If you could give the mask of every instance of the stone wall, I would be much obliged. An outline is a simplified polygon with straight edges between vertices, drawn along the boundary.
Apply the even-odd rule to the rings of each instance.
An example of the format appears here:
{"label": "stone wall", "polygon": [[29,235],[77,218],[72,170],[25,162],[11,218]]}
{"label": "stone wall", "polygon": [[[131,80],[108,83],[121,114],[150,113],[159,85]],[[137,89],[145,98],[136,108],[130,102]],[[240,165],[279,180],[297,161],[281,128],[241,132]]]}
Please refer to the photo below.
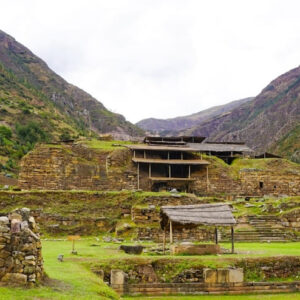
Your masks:
{"label": "stone wall", "polygon": [[240,170],[237,176],[230,175],[230,172],[221,168],[215,168],[214,166],[210,166],[208,170],[208,180],[207,182],[206,171],[198,172],[196,179],[191,186],[191,190],[198,195],[219,195],[224,194],[246,196],[261,196],[268,195],[277,196],[284,195],[295,196],[300,195],[300,174],[292,171],[282,174],[281,170],[277,172],[265,171],[253,169],[248,169]]}
{"label": "stone wall", "polygon": [[73,144],[71,145],[40,145],[22,159],[20,167],[20,171],[18,183],[21,189],[73,190],[110,190],[135,189],[137,184],[136,175],[136,169],[131,162],[129,149],[117,149],[113,151],[98,151],[89,149],[82,145]]}
{"label": "stone wall", "polygon": [[[132,190],[137,189],[137,166],[131,161],[132,153],[126,148],[116,148],[115,150],[95,149],[88,148],[81,144],[62,144],[60,145],[40,145],[22,159],[18,184],[23,189],[73,190],[120,190],[125,189]],[[275,159],[268,161],[263,169],[251,168],[243,168],[237,170],[213,157],[207,157],[211,164],[208,167],[208,180],[206,168],[192,168],[192,177],[196,179],[189,186],[189,190],[198,195],[230,195],[234,196],[241,195],[247,196],[280,195],[300,196],[300,167],[285,160]],[[148,178],[149,174],[147,165],[140,164],[139,187],[146,191],[152,190],[152,185]],[[169,186],[176,187],[176,181]]]}
{"label": "stone wall", "polygon": [[168,295],[176,295],[180,294],[189,295],[216,295],[231,294],[235,295],[242,294],[257,294],[276,293],[274,294],[283,293],[294,293],[300,291],[300,284],[299,280],[294,282],[277,282],[237,283],[208,284],[204,283],[161,283],[139,284],[133,284],[117,285],[113,287],[118,293],[128,295],[149,295],[153,296]]}
{"label": "stone wall", "polygon": [[34,217],[31,216],[29,208],[23,208],[14,211],[7,215],[0,217],[0,285],[30,285],[42,280],[44,275],[42,254],[40,249],[42,248],[37,226]]}
{"label": "stone wall", "polygon": [[[224,266],[222,269],[216,268],[211,269],[206,266],[202,259],[190,261],[185,259],[185,268],[180,267],[184,260],[181,258],[170,258],[136,259],[127,259],[118,265],[120,269],[112,269],[116,262],[110,263],[106,261],[103,265],[93,266],[92,271],[103,276],[104,280],[112,285],[117,284],[121,285],[128,284],[144,285],[150,283],[163,285],[168,283],[172,286],[180,286],[180,284],[200,283],[215,284],[219,284],[243,282],[249,282],[252,284],[265,282],[271,284],[270,281],[275,281],[298,280],[300,269],[300,258],[294,256],[260,257],[255,258],[223,259]],[[111,276],[117,274],[121,276]],[[115,279],[119,279],[117,283]]]}

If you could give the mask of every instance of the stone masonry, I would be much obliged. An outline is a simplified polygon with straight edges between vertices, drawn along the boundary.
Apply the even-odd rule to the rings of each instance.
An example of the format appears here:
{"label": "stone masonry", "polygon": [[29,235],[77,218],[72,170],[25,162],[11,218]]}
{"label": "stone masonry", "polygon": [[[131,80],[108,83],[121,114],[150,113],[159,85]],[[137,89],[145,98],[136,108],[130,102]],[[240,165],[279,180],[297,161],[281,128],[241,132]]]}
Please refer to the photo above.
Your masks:
{"label": "stone masonry", "polygon": [[40,249],[42,248],[37,225],[33,216],[30,215],[30,210],[27,208],[24,208],[15,210],[9,214],[4,216],[0,216],[0,285],[32,285],[42,280],[44,275],[42,254]]}
{"label": "stone masonry", "polygon": [[[61,144],[59,145],[39,145],[22,159],[20,166],[20,171],[18,183],[20,188],[28,190],[32,189],[51,190],[133,190],[137,189],[137,167],[132,161],[132,154],[130,150],[125,148],[118,148],[111,150],[95,150],[80,144],[67,145]],[[207,158],[211,163],[208,167],[208,174],[205,168],[193,170],[192,176],[195,180],[190,185],[190,192],[205,196],[211,195],[250,196],[261,196],[268,195],[279,196],[284,195],[295,196],[300,195],[300,167],[281,159],[269,159],[266,169],[242,168],[235,174],[231,167],[220,163],[215,159]],[[141,167],[139,173],[139,186],[143,191],[151,190],[151,183],[148,178],[148,170]]]}

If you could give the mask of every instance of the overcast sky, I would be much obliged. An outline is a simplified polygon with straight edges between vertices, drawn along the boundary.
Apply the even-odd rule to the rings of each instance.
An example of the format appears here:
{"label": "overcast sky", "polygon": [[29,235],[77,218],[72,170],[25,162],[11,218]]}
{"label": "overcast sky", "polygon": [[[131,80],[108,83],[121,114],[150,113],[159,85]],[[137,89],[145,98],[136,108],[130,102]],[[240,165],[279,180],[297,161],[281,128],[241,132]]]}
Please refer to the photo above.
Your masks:
{"label": "overcast sky", "polygon": [[300,59],[300,1],[296,0],[205,0],[76,0],[0,0],[1,15],[0,28],[15,38],[44,60],[57,73],[70,82],[90,93],[112,111],[123,114],[129,121],[135,122],[148,117],[167,118],[194,113],[212,106],[226,103],[234,100],[256,95],[272,80],[281,74],[299,65]]}

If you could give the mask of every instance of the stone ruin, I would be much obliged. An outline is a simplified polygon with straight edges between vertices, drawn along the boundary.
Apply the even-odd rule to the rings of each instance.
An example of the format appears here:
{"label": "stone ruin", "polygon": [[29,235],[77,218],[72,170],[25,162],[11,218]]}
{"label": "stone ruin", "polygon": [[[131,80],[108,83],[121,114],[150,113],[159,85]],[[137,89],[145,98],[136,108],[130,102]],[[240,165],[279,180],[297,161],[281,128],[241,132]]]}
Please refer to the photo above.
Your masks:
{"label": "stone ruin", "polygon": [[42,252],[42,247],[39,234],[39,229],[35,221],[34,217],[30,215],[30,211],[27,207],[21,209],[17,209],[5,216],[0,216],[0,285],[33,285],[43,279],[44,275]]}

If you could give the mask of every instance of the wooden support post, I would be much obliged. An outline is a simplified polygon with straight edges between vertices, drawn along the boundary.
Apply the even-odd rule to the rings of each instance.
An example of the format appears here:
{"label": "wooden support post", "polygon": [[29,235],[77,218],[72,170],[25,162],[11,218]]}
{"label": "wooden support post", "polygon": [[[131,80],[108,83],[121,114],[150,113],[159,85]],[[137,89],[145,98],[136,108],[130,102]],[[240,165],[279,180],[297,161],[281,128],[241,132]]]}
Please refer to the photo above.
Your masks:
{"label": "wooden support post", "polygon": [[152,172],[151,167],[151,162],[149,165],[149,179],[151,176],[151,170]]}
{"label": "wooden support post", "polygon": [[173,234],[172,221],[170,221],[170,244],[173,244]]}
{"label": "wooden support post", "polygon": [[135,158],[136,157],[136,153],[134,149],[133,154],[134,154],[133,157]]}
{"label": "wooden support post", "polygon": [[144,158],[146,158],[146,151],[144,149]]}
{"label": "wooden support post", "polygon": [[137,187],[139,190],[139,163],[137,163]]}
{"label": "wooden support post", "polygon": [[188,178],[192,177],[191,176],[191,165],[189,165],[189,169]]}
{"label": "wooden support post", "polygon": [[165,250],[166,238],[166,226],[167,226],[166,224],[164,228],[163,239],[163,254],[165,254]]}
{"label": "wooden support post", "polygon": [[206,178],[207,192],[209,191],[209,180],[208,171],[208,167],[206,167]]}
{"label": "wooden support post", "polygon": [[181,152],[181,160],[183,160],[183,152]]}
{"label": "wooden support post", "polygon": [[215,243],[218,244],[218,230],[216,226],[215,229]]}
{"label": "wooden support post", "polygon": [[232,251],[231,252],[233,255],[234,251],[234,229],[232,225],[231,228],[231,245],[232,243],[231,247],[232,245]]}
{"label": "wooden support post", "polygon": [[173,177],[171,175],[171,165],[169,165],[169,178]]}
{"label": "wooden support post", "polygon": [[170,157],[170,152],[168,150],[168,157],[167,157],[169,161]]}

